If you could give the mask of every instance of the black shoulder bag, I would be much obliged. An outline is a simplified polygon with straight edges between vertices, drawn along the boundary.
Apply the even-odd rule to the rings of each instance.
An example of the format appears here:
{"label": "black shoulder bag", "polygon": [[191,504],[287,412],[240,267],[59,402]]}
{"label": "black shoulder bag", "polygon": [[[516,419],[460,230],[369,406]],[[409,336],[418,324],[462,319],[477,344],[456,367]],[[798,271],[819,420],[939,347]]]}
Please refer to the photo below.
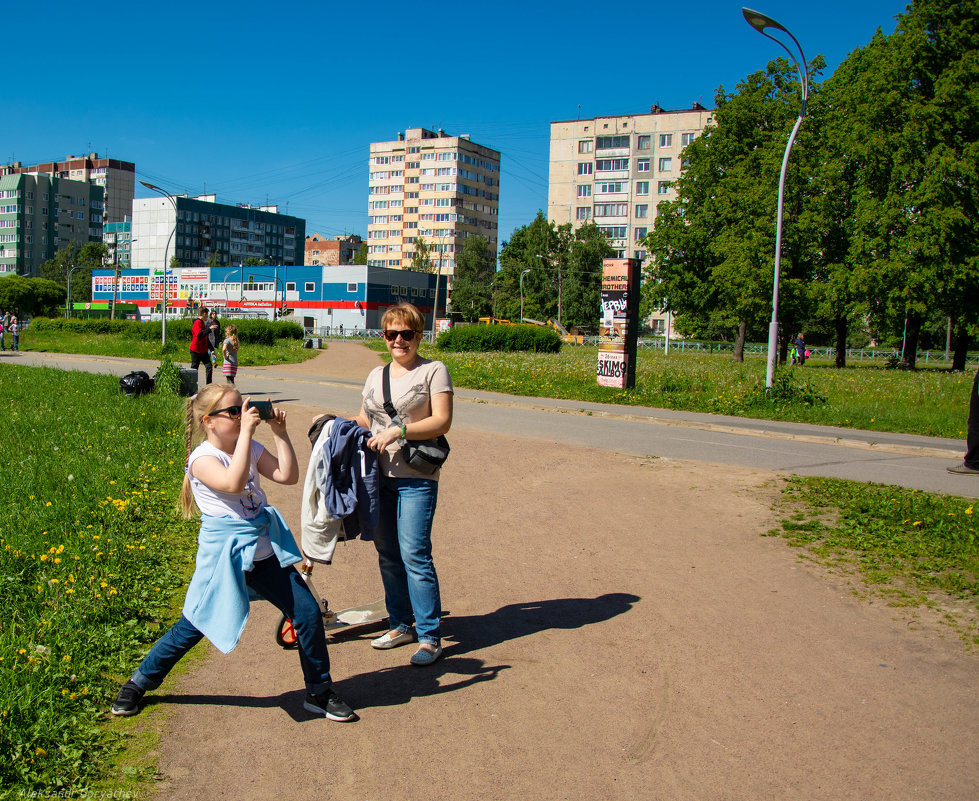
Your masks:
{"label": "black shoulder bag", "polygon": [[[450,447],[445,435],[440,435],[436,438],[424,440],[406,440],[401,449],[402,457],[409,466],[416,471],[430,475],[434,474],[448,458]],[[400,426],[404,425],[392,402],[390,384],[390,363],[384,367],[382,382],[383,386],[384,408],[394,424]]]}

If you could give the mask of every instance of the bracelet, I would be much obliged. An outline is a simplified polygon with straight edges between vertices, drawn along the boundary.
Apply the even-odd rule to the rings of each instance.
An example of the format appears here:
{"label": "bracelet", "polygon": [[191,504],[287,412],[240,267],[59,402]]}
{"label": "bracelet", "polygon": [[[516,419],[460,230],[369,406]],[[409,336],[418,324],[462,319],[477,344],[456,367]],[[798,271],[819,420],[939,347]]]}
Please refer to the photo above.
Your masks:
{"label": "bracelet", "polygon": [[406,440],[406,425],[402,423],[400,427],[400,439],[402,440]]}

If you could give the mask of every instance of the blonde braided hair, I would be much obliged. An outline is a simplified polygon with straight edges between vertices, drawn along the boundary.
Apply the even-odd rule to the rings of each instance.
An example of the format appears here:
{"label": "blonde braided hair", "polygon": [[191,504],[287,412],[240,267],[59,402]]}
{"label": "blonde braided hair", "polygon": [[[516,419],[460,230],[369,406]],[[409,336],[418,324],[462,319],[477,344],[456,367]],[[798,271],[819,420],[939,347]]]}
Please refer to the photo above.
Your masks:
{"label": "blonde braided hair", "polygon": [[[225,385],[209,384],[202,390],[187,400],[185,416],[186,438],[186,457],[188,461],[196,442],[204,438],[203,418],[217,408],[224,395],[233,389]],[[185,474],[180,495],[182,518],[187,519],[193,519],[198,515],[199,511],[193,497],[189,474],[185,465]],[[195,434],[200,436],[195,441]]]}

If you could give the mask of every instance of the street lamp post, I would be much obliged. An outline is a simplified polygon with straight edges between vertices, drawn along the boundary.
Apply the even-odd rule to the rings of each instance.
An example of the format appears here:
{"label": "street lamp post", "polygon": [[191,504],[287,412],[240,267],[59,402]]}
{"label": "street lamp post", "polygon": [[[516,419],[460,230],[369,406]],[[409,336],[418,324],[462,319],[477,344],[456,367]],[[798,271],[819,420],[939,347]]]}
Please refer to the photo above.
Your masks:
{"label": "street lamp post", "polygon": [[83,265],[78,265],[76,264],[69,269],[67,277],[66,309],[66,319],[70,319],[71,276],[75,271],[84,267]]}
{"label": "street lamp post", "polygon": [[439,240],[439,251],[438,266],[436,276],[435,297],[433,307],[432,334],[431,337],[433,343],[436,337],[436,326],[439,288],[444,248],[444,239],[451,234],[451,231],[437,236]]}
{"label": "street lamp post", "polygon": [[[808,67],[801,45],[789,30],[770,17],[759,12],[743,7],[742,12],[748,24],[760,33],[778,44],[786,51],[799,72],[802,92],[800,111],[787,143],[781,167],[778,192],[775,255],[773,286],[772,316],[769,330],[768,353],[768,361],[766,373],[766,388],[772,388],[777,353],[778,311],[782,221],[785,179],[790,152],[805,115],[808,97]],[[796,59],[795,55],[783,42],[767,33],[765,28],[773,28],[786,33],[798,49],[800,59]]]}
{"label": "street lamp post", "polygon": [[523,284],[524,276],[532,270],[526,269],[521,272],[520,279],[520,294],[521,298],[520,311],[520,323],[522,324],[524,320],[524,301]]}
{"label": "street lamp post", "polygon": [[177,226],[177,216],[176,200],[174,196],[159,187],[144,181],[139,181],[143,186],[161,195],[170,201],[174,210],[174,224],[169,236],[165,247],[164,256],[162,305],[162,328],[161,345],[166,346],[166,324],[167,302],[168,283],[169,263],[167,259],[170,243],[174,236]]}

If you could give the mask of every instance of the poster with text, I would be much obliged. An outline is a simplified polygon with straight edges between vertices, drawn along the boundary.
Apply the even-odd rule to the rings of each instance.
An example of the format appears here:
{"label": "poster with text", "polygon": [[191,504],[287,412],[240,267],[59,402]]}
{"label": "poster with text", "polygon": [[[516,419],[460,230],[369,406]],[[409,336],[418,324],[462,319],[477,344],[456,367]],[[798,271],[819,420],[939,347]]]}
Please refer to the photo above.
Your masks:
{"label": "poster with text", "polygon": [[599,348],[597,370],[598,385],[616,388],[632,388],[635,383],[635,367],[638,333],[639,305],[639,261],[631,259],[606,259],[603,264],[603,276],[601,298],[601,317],[599,327]]}

